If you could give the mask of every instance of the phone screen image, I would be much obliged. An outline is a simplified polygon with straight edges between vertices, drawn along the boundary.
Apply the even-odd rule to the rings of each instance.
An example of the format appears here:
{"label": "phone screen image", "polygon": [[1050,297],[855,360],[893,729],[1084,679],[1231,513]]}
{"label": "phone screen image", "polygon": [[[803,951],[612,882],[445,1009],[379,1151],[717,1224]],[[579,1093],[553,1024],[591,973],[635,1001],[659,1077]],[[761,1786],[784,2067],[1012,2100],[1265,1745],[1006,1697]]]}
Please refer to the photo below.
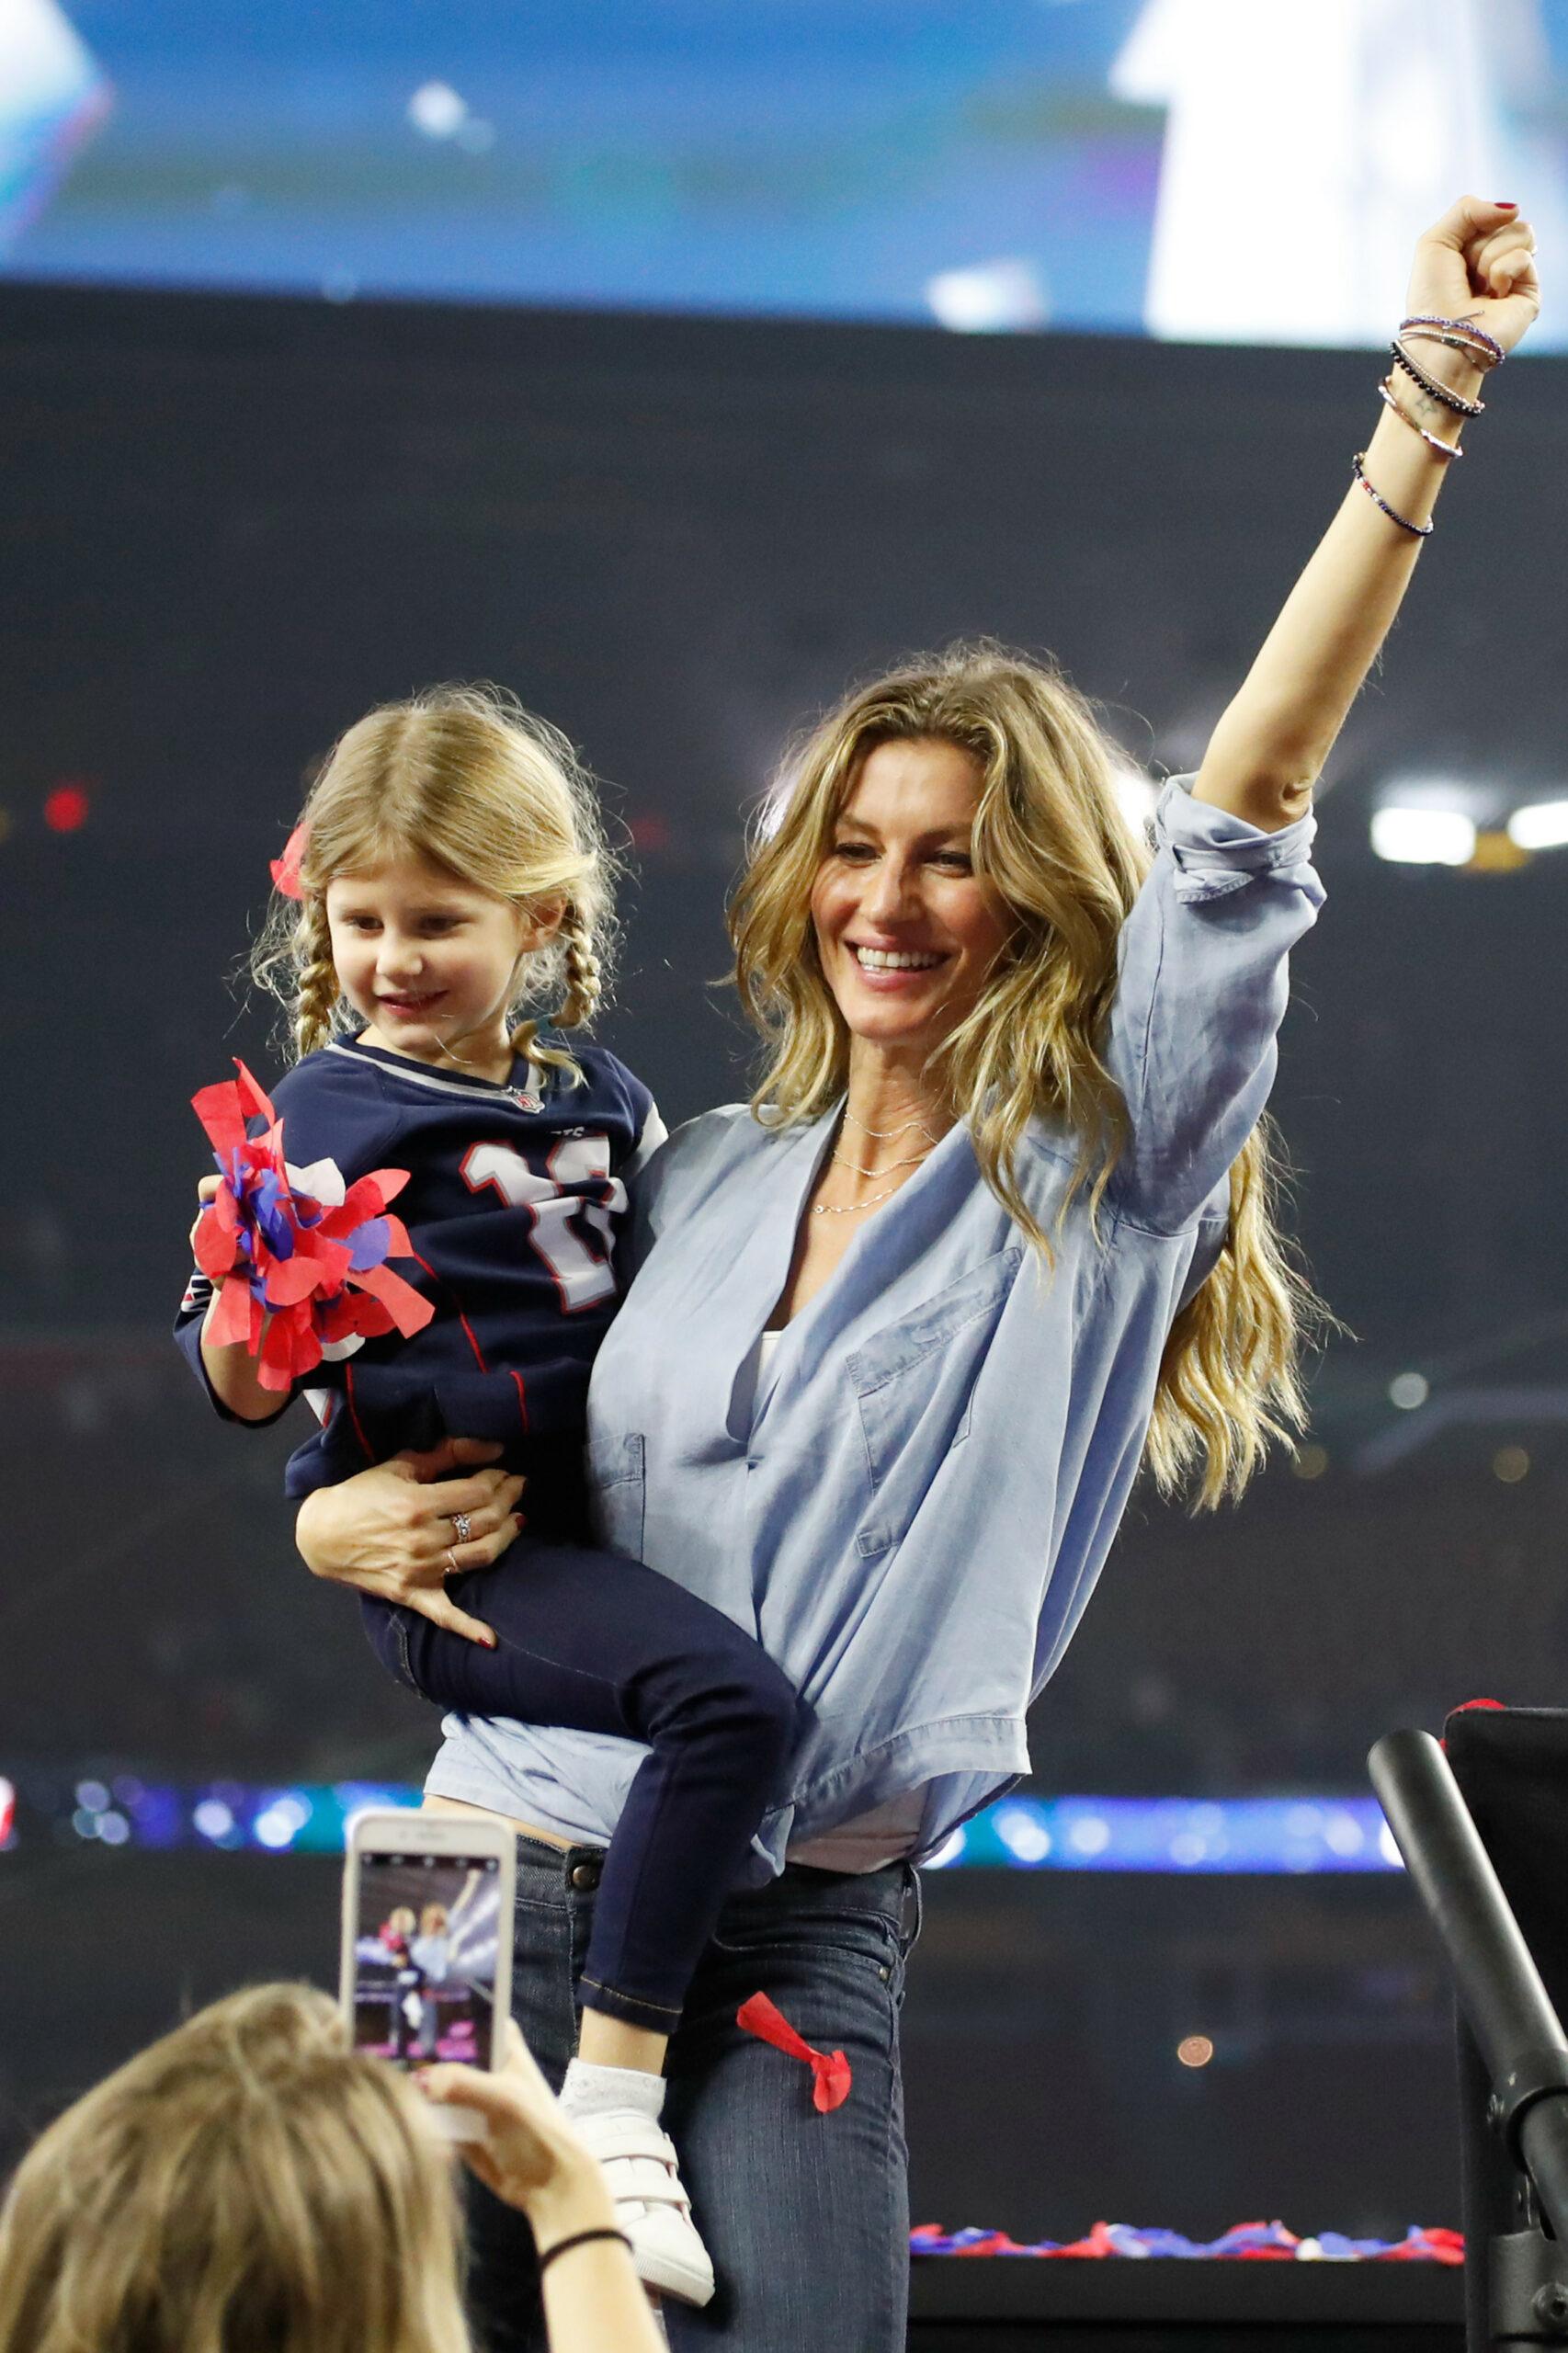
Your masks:
{"label": "phone screen image", "polygon": [[415,2068],[438,2060],[489,2065],[491,2057],[501,1876],[495,1857],[377,1852],[360,1855],[357,1875],[353,2020],[355,2048]]}

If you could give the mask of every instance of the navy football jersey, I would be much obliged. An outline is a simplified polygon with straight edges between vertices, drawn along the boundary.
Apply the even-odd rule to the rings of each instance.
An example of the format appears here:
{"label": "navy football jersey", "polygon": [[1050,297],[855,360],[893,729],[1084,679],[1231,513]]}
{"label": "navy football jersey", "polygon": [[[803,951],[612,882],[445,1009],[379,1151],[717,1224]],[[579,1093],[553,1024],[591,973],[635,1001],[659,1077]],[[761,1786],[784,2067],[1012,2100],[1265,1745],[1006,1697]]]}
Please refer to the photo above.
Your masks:
{"label": "navy football jersey", "polygon": [[[421,1331],[341,1343],[301,1383],[322,1424],[288,1462],[286,1492],[298,1497],[397,1452],[452,1434],[500,1440],[509,1464],[537,1476],[541,1463],[576,1487],[591,1362],[618,1302],[615,1245],[634,1176],[665,1133],[648,1090],[608,1051],[574,1045],[583,1085],[552,1066],[517,1060],[508,1083],[494,1083],[342,1039],[306,1057],[272,1090],[289,1164],[298,1171],[323,1158],[334,1160],[347,1183],[381,1167],[407,1170],[410,1180],[391,1206],[407,1227],[413,1257],[391,1262],[433,1303],[435,1317]],[[205,1385],[199,1339],[211,1286],[195,1274],[177,1317],[175,1336]],[[537,1529],[547,1497],[536,1494],[523,1506]]]}

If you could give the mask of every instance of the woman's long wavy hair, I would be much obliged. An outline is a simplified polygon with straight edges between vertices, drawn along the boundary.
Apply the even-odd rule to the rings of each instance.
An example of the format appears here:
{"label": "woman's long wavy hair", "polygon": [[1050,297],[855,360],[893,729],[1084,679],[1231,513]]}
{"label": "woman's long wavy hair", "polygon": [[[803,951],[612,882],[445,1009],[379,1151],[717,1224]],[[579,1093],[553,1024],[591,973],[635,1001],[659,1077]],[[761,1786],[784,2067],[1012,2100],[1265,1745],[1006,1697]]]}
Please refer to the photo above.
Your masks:
{"label": "woman's long wavy hair", "polygon": [[416,855],[449,870],[460,881],[529,911],[562,899],[566,909],[554,940],[522,961],[508,1015],[514,1050],[579,1076],[569,1052],[538,1042],[539,1019],[523,1016],[531,1006],[561,1030],[590,1023],[603,994],[613,936],[612,872],[592,783],[564,736],[494,686],[444,686],[374,710],[347,730],[326,758],[305,801],[299,901],[277,893],[251,961],[252,978],[286,1007],[293,1054],[301,1057],[355,1025],[332,959],[325,892],[335,876],[367,871],[387,859]]}
{"label": "woman's long wavy hair", "polygon": [[[810,912],[812,887],[839,815],[869,751],[887,741],[940,740],[971,755],[981,778],[973,836],[974,864],[1004,901],[1015,927],[979,1003],[942,1042],[933,1063],[949,1101],[969,1130],[983,1178],[1049,1265],[1053,1245],[1025,1201],[1013,1164],[1028,1121],[1039,1115],[1062,1123],[1081,1144],[1072,1194],[1086,1185],[1095,1211],[1127,1138],[1126,1109],[1101,1054],[1116,981],[1119,935],[1149,866],[1149,855],[1121,811],[1114,751],[1088,703],[1053,669],[984,641],[919,658],[845,698],[796,748],[759,825],[730,913],[739,994],[767,1043],[767,1064],[752,1103],[759,1119],[782,1124],[821,1115],[846,1086],[850,1036],[823,972]],[[1259,1123],[1231,1170],[1230,1223],[1218,1264],[1174,1324],[1163,1357],[1144,1457],[1162,1493],[1176,1492],[1200,1463],[1194,1504],[1207,1507],[1243,1489],[1274,1438],[1287,1440],[1305,1424],[1298,1360],[1302,1335],[1321,1311],[1276,1228],[1277,1154],[1266,1123]]]}
{"label": "woman's long wavy hair", "polygon": [[18,2169],[0,2219],[0,2353],[472,2353],[458,2287],[458,2208],[449,2163],[413,2086],[382,2062],[348,2050],[335,2005],[301,1984],[261,1985],[216,2003],[131,2060],[79,2100],[42,2134]]}

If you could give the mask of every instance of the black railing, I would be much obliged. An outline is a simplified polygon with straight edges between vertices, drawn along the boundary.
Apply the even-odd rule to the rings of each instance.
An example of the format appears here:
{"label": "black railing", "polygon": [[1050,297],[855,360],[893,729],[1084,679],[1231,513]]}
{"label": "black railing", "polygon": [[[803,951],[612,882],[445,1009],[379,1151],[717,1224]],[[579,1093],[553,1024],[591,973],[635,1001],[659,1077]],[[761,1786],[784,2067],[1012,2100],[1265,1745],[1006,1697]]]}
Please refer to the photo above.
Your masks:
{"label": "black railing", "polygon": [[1507,2201],[1513,2228],[1477,2234],[1474,2214],[1467,2214],[1470,2353],[1499,2347],[1568,2341],[1568,2039],[1441,1745],[1425,1732],[1391,1733],[1374,1747],[1369,1759],[1372,1781],[1413,1883],[1447,1952],[1463,2022],[1485,2078],[1486,2120],[1518,2177],[1517,2196]]}

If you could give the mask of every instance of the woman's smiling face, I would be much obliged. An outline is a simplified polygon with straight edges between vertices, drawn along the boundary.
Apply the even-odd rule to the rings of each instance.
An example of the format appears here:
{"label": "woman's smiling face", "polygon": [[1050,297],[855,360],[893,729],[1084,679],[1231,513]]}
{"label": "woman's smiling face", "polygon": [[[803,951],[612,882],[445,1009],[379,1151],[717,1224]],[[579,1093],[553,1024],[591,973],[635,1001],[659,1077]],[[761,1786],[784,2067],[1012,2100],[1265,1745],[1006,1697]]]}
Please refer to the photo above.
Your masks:
{"label": "woman's smiling face", "polygon": [[971,754],[945,740],[923,738],[881,743],[867,756],[839,816],[812,892],[811,911],[824,974],[854,1040],[890,1052],[929,1054],[973,1009],[1013,927],[1006,904],[973,866],[971,837],[981,783],[980,765]]}

